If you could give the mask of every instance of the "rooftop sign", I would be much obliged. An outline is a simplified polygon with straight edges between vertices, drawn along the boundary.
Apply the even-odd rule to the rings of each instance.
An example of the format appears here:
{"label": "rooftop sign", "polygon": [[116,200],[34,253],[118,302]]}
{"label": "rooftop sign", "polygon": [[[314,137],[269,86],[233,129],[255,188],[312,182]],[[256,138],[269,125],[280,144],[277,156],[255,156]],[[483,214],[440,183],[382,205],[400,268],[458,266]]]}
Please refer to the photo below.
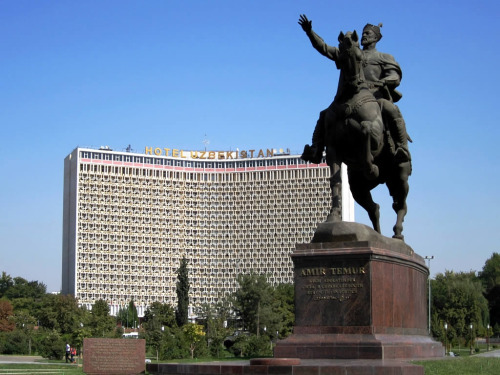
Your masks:
{"label": "rooftop sign", "polygon": [[180,149],[145,147],[145,154],[148,155],[162,156],[191,159],[228,160],[271,157],[281,154],[289,154],[289,152],[285,153],[281,148],[278,153],[275,149],[244,150],[228,151],[187,151]]}

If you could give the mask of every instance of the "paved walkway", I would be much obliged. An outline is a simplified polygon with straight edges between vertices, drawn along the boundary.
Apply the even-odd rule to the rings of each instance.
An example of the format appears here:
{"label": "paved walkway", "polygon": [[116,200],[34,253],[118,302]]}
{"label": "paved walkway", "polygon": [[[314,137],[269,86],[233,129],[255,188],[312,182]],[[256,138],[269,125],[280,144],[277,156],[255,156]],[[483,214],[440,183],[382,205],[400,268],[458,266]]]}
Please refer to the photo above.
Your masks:
{"label": "paved walkway", "polygon": [[497,350],[493,350],[476,355],[476,356],[483,357],[496,357],[500,358],[500,349],[495,349]]}
{"label": "paved walkway", "polygon": [[[45,359],[44,358],[40,356],[26,356],[6,355],[0,355],[0,363],[5,364],[30,364],[30,363],[42,365],[49,364],[55,364],[54,363],[40,362]],[[69,365],[73,365],[71,363],[67,363],[63,360],[62,359],[60,364],[65,365],[65,364]]]}
{"label": "paved walkway", "polygon": [[0,363],[39,363],[37,362],[43,359],[41,356],[25,356],[5,355],[0,355]]}

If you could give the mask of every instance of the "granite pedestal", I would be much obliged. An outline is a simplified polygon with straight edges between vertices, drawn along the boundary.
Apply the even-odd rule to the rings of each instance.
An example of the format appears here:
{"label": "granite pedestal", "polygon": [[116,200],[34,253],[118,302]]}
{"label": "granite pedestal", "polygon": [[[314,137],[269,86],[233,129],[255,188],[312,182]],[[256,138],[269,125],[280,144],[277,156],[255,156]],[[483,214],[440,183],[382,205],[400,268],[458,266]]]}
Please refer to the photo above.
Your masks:
{"label": "granite pedestal", "polygon": [[441,357],[445,354],[443,346],[429,337],[427,333],[427,288],[428,270],[423,259],[402,241],[381,236],[370,228],[361,224],[340,222],[320,224],[310,244],[299,244],[293,254],[295,291],[295,309],[296,313],[294,332],[290,337],[277,343],[274,354],[275,358],[328,359],[403,359]]}

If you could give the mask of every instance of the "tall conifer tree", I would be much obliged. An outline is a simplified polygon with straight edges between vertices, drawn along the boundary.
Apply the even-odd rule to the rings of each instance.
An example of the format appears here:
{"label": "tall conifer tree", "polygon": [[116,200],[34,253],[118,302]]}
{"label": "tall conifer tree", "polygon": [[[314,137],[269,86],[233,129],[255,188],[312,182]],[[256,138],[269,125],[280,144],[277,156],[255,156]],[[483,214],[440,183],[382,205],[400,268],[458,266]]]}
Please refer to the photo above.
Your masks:
{"label": "tall conifer tree", "polygon": [[178,326],[180,327],[188,323],[188,316],[189,294],[189,288],[190,288],[188,276],[188,267],[187,269],[188,261],[184,256],[181,261],[179,269],[177,271],[177,278],[178,280],[176,284],[177,303],[176,318]]}

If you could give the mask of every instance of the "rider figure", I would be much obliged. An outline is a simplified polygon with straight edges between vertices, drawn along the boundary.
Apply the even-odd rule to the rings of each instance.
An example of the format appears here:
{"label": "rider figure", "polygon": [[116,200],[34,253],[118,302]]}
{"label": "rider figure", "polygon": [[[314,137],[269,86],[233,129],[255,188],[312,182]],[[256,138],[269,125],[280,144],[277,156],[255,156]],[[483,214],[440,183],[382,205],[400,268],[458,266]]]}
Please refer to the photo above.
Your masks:
{"label": "rider figure", "polygon": [[[392,150],[398,162],[405,162],[412,159],[408,147],[408,140],[412,141],[407,134],[404,120],[399,109],[395,104],[403,95],[396,90],[402,77],[402,72],[399,65],[391,55],[379,52],[375,48],[377,43],[382,37],[380,30],[381,25],[377,26],[367,24],[363,30],[361,42],[364,59],[363,64],[363,70],[367,84],[380,106],[385,126],[388,128],[394,144]],[[311,146],[306,145],[301,159],[315,163],[320,163],[325,145],[325,128],[335,116],[333,102],[329,108],[321,112],[313,134]],[[337,62],[338,48],[327,45],[312,29],[312,23],[305,15],[301,15],[298,23],[307,34],[314,48],[323,55],[332,60]]]}

